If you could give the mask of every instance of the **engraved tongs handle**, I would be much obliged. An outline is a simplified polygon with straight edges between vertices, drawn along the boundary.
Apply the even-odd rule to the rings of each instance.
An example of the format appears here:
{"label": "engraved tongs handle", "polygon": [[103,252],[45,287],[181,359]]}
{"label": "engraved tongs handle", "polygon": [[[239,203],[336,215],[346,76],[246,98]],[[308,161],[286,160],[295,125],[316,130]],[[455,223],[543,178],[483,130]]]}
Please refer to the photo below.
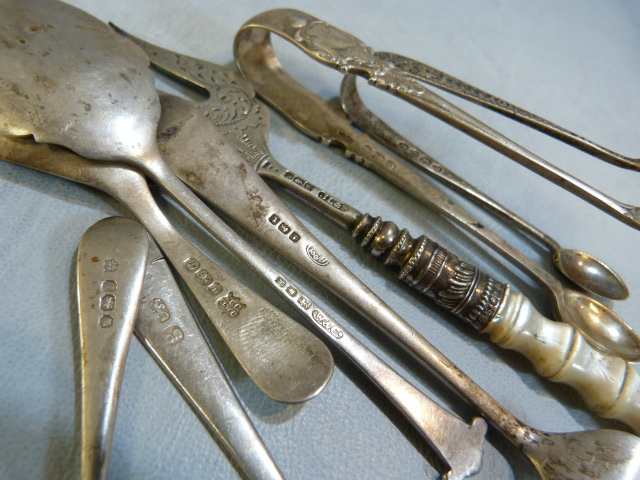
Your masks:
{"label": "engraved tongs handle", "polygon": [[[364,75],[370,83],[403,99],[463,132],[557,185],[563,188],[622,222],[636,229],[640,229],[640,209],[636,206],[623,203],[591,186],[516,143],[447,100],[424,87],[413,79],[411,75],[390,64],[386,64],[384,73],[380,74],[377,70],[369,70]],[[345,70],[357,74],[357,69]]]}
{"label": "engraved tongs handle", "polygon": [[[292,43],[316,60],[345,73],[353,73],[364,77],[372,84],[409,102],[478,140],[552,182],[562,187],[622,222],[640,230],[640,208],[619,201],[594,188],[524,148],[445,99],[426,88],[409,74],[377,56],[373,50],[357,38],[303,12],[282,9],[265,12],[250,19],[239,31],[235,41],[235,53],[244,65],[259,60],[251,56],[259,51],[266,52],[265,34],[256,32],[260,30],[275,33]],[[277,65],[270,65],[269,69],[263,69],[251,80],[266,86],[275,71],[281,68]],[[289,87],[289,92],[295,95],[300,87],[294,81]],[[302,131],[309,131],[307,127],[295,122]],[[275,99],[282,94],[274,93]]]}
{"label": "engraved tongs handle", "polygon": [[611,150],[526,110],[437,69],[418,61],[398,54],[386,52],[376,52],[376,57],[393,64],[409,75],[417,79],[494,111],[557,139],[597,158],[617,166],[634,170],[640,170],[640,159],[636,159]]}

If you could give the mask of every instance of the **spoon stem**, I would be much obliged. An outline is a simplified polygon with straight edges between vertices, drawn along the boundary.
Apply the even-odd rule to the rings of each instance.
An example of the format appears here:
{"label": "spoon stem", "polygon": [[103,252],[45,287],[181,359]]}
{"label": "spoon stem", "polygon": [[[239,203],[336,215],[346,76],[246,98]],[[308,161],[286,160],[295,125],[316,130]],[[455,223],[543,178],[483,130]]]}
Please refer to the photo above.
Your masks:
{"label": "spoon stem", "polygon": [[[188,241],[173,227],[154,201],[142,177],[131,177],[128,182],[123,178],[104,188],[116,198],[120,198],[151,233],[181,277],[207,313],[209,317],[247,373],[268,396],[283,403],[298,403],[313,398],[326,386],[333,370],[333,362],[327,347],[310,332],[247,288],[212,261]],[[271,266],[269,272],[274,281],[280,276]],[[239,237],[224,224],[232,234],[231,241]],[[245,243],[237,247],[251,248]],[[206,217],[216,217],[212,212]]]}
{"label": "spoon stem", "polygon": [[209,344],[203,335],[172,274],[169,265],[151,239],[149,257],[135,329],[135,334],[209,431],[220,439],[251,480],[283,480],[284,477],[258,433],[233,389]]}
{"label": "spoon stem", "polygon": [[143,280],[148,248],[148,237],[143,228],[135,222],[121,218],[113,218],[98,222],[86,231],[82,238],[78,252],[77,278],[80,327],[82,386],[82,433],[81,476],[83,480],[107,479],[119,395],[124,374],[124,369],[134,325]]}

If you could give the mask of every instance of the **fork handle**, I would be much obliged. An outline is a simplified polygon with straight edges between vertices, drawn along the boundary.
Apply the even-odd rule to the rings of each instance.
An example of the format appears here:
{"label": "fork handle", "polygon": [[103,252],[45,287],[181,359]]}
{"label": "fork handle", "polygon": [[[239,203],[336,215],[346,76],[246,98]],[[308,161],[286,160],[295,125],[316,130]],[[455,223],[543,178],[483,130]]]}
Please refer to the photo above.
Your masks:
{"label": "fork handle", "polygon": [[578,331],[566,323],[549,320],[535,310],[529,299],[464,261],[425,236],[415,239],[405,230],[401,230],[392,222],[385,222],[368,214],[363,214],[351,232],[363,248],[398,272],[401,279],[471,326],[489,335],[492,341],[503,348],[519,351],[530,360],[538,374],[552,381],[566,384],[578,391],[590,410],[602,417],[616,419],[630,426],[636,433],[640,433],[640,378],[634,367],[618,357],[603,354],[595,350]]}

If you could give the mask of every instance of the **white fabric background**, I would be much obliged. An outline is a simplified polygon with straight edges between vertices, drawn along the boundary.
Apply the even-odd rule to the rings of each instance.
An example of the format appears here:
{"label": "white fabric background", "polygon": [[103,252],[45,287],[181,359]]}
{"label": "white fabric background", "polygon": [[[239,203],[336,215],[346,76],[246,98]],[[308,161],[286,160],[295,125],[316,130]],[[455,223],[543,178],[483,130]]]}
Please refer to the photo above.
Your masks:
{"label": "white fabric background", "polygon": [[[639,152],[640,7],[636,1],[455,1],[434,0],[405,2],[297,1],[294,5],[356,35],[372,47],[414,57],[626,154]],[[79,470],[78,350],[76,346],[75,255],[82,233],[96,221],[110,215],[128,215],[119,203],[96,191],[0,161],[0,479],[77,478]],[[218,350],[244,404],[285,475],[291,479],[401,479],[436,478],[426,446],[385,400],[341,355],[336,355],[337,368],[329,387],[316,399],[303,406],[281,406],[268,399],[254,387],[222,347]],[[549,233],[566,246],[592,252],[609,263],[628,281],[633,297],[614,308],[639,331],[640,257],[637,232],[485,147],[407,105],[361,83],[361,90],[370,106],[442,162]],[[624,426],[591,416],[573,390],[540,379],[524,358],[496,347],[421,300],[352,243],[348,235],[285,193],[282,197],[336,255],[460,367],[522,420],[545,431],[565,431]],[[233,479],[241,476],[136,340],[132,343],[121,397],[110,474],[110,479]],[[391,219],[415,234],[425,233],[492,274],[527,293],[548,316],[551,310],[541,289],[533,281],[400,192],[335,152],[306,138],[273,113],[271,145],[275,158],[362,210]],[[163,47],[232,66],[232,40],[241,23],[263,10],[293,5],[285,1],[121,1],[73,0],[73,4]],[[554,163],[628,203],[640,204],[637,184],[640,174],[615,168],[478,107],[456,100],[465,108]],[[421,388],[469,420],[473,413],[422,368],[337,300],[278,255],[258,244],[367,344]],[[496,432],[489,433],[481,479],[538,478],[525,459]],[[162,196],[159,202],[179,228],[209,253],[286,311],[290,310]],[[300,79],[328,98],[337,94],[340,76],[279,42],[284,62]],[[539,261],[551,265],[541,250],[473,207],[483,221]]]}

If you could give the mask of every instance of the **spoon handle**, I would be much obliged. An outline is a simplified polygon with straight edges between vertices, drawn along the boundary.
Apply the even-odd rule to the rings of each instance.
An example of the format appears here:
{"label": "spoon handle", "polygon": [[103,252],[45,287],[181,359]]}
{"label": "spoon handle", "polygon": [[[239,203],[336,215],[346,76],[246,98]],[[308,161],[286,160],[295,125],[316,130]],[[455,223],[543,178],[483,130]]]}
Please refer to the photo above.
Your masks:
{"label": "spoon handle", "polygon": [[520,352],[531,361],[540,375],[552,381],[569,385],[578,391],[589,408],[601,417],[619,420],[632,428],[636,434],[640,434],[640,377],[633,366],[619,357],[603,354],[594,349],[585,339],[582,334],[566,323],[551,321],[536,311],[529,300],[521,293],[508,290],[500,312],[481,332],[490,335],[491,340],[502,347]]}
{"label": "spoon handle", "polygon": [[248,477],[254,480],[283,480],[283,476],[256,430],[226,377],[214,353],[203,335],[172,274],[168,263],[154,242],[150,241],[150,250],[137,320],[133,331],[208,430],[222,440],[222,443],[238,462]]}
{"label": "spoon handle", "polygon": [[352,232],[357,241],[375,256],[382,258],[385,264],[398,271],[401,279],[468,324],[489,335],[493,342],[504,348],[519,351],[530,360],[540,375],[552,381],[567,384],[578,391],[589,408],[599,416],[620,420],[640,433],[640,378],[635,369],[619,357],[603,354],[594,349],[577,330],[565,323],[552,321],[539,314],[524,295],[497,281],[474,266],[463,261],[425,236],[413,239],[406,230],[400,231],[396,225],[365,214]]}
{"label": "spoon handle", "polygon": [[133,184],[128,184],[123,189],[113,184],[113,190],[123,190],[119,196],[145,226],[162,249],[175,270],[207,313],[212,322],[245,370],[263,392],[276,401],[287,403],[299,403],[315,397],[327,384],[333,371],[333,360],[327,347],[309,331],[249,289],[219,266],[188,241],[169,223],[153,200],[149,191],[141,184],[133,194]]}
{"label": "spoon handle", "polygon": [[78,301],[80,322],[82,403],[81,410],[82,437],[81,458],[81,479],[86,480],[107,478],[119,394],[143,281],[148,249],[148,238],[144,228],[136,222],[122,218],[110,218],[101,221],[89,228],[83,236],[78,251],[77,279],[78,283]]}

